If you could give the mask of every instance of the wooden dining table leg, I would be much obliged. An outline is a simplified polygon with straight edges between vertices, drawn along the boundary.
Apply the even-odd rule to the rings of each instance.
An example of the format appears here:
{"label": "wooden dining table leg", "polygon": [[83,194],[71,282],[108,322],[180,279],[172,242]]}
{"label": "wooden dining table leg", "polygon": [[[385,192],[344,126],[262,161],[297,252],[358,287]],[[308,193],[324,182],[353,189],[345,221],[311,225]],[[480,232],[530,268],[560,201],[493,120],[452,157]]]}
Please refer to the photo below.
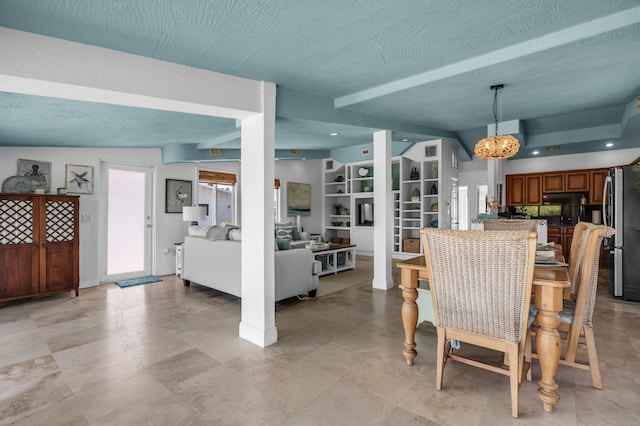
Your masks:
{"label": "wooden dining table leg", "polygon": [[403,287],[402,295],[404,300],[402,306],[402,320],[405,333],[405,340],[403,353],[406,359],[407,365],[413,365],[413,361],[417,355],[415,340],[415,333],[417,325],[418,315],[418,307],[415,301],[418,296],[417,288],[418,286],[418,271],[414,269],[403,269],[401,271],[401,283]]}
{"label": "wooden dining table leg", "polygon": [[558,402],[560,398],[557,392],[558,386],[555,380],[555,376],[557,369],[561,353],[561,339],[556,327],[560,324],[558,313],[562,308],[562,288],[541,286],[536,289],[535,296],[535,305],[539,310],[536,317],[536,321],[539,327],[536,333],[536,348],[541,368],[541,379],[539,383],[541,387],[538,390],[538,397],[542,400],[545,412],[554,412],[554,407]]}

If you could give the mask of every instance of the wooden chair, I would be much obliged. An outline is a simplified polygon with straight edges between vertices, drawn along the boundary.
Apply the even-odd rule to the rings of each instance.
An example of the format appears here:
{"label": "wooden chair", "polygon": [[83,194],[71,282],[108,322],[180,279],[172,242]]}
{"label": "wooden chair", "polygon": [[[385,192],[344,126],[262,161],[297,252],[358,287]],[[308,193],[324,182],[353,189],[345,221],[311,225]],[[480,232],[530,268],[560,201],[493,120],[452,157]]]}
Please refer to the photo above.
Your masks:
{"label": "wooden chair", "polygon": [[568,300],[575,300],[576,294],[577,282],[579,275],[579,270],[588,238],[590,233],[595,227],[592,223],[586,222],[580,222],[575,225],[572,240],[569,259],[568,262],[569,266],[568,272],[571,283],[571,288],[566,290],[563,297]]}
{"label": "wooden chair", "polygon": [[[441,390],[445,364],[449,359],[510,376],[512,416],[518,418],[518,391],[529,364],[525,359],[525,349],[528,339],[528,315],[531,296],[536,244],[536,233],[524,231],[462,231],[443,229],[423,228],[421,232],[424,248],[428,278],[430,283],[437,335],[437,376],[436,389]],[[455,354],[451,344],[452,339],[502,352],[509,358],[509,365],[504,368]]]}
{"label": "wooden chair", "polygon": [[512,220],[500,219],[488,219],[483,221],[484,229],[487,230],[513,230],[511,231],[521,230],[537,232],[538,222],[537,220],[524,220],[516,219]]}
{"label": "wooden chair", "polygon": [[[597,389],[603,389],[602,380],[599,367],[593,329],[592,319],[596,296],[598,280],[600,251],[603,238],[612,236],[616,232],[613,228],[601,225],[592,225],[584,246],[584,250],[578,271],[579,278],[576,282],[575,300],[565,300],[563,304],[563,311],[559,314],[561,322],[557,329],[563,335],[563,351],[559,364],[590,371],[592,376],[592,386]],[[576,360],[577,349],[579,344],[586,345],[588,362],[581,362]],[[532,316],[537,312],[532,308]],[[534,359],[538,356],[533,354]]]}

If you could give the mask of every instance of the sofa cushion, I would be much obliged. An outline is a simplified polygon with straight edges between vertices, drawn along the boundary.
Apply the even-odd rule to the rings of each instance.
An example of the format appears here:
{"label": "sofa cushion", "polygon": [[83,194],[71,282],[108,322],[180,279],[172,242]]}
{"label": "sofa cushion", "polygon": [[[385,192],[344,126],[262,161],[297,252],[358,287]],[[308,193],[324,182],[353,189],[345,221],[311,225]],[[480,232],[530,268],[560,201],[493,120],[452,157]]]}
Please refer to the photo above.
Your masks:
{"label": "sofa cushion", "polygon": [[296,226],[292,226],[292,239],[298,241],[296,240],[300,240],[300,236],[298,230]]}
{"label": "sofa cushion", "polygon": [[279,250],[289,250],[290,248],[290,241],[292,240],[284,238],[286,239],[276,239],[276,242]]}
{"label": "sofa cushion", "polygon": [[226,224],[222,226],[217,225],[210,227],[206,234],[206,239],[211,240],[229,240],[229,232],[234,229],[239,229],[239,227],[230,224]]}

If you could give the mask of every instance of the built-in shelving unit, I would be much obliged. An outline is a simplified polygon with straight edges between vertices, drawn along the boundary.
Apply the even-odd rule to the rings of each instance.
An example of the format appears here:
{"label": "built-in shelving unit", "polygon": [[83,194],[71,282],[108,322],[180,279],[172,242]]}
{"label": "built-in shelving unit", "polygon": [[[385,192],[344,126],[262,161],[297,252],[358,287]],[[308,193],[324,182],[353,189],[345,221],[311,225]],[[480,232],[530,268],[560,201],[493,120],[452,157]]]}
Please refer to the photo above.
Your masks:
{"label": "built-in shelving unit", "polygon": [[[451,226],[450,209],[452,182],[457,182],[457,170],[454,166],[457,162],[457,153],[452,141],[444,140],[436,140],[417,143],[407,150],[403,155],[392,160],[392,182],[391,197],[393,216],[393,254],[410,256],[420,253],[415,251],[416,243],[420,238],[420,229],[424,227],[440,227],[447,228]],[[327,240],[335,238],[346,239],[357,245],[359,253],[371,254],[373,249],[373,227],[359,224],[359,213],[362,204],[373,204],[373,179],[374,171],[372,162],[358,162],[343,164],[328,158],[324,165],[324,233]],[[348,207],[348,213],[336,214],[334,206],[337,202]],[[335,226],[334,222],[342,222],[342,226]],[[343,180],[338,182],[339,176],[343,176]]]}

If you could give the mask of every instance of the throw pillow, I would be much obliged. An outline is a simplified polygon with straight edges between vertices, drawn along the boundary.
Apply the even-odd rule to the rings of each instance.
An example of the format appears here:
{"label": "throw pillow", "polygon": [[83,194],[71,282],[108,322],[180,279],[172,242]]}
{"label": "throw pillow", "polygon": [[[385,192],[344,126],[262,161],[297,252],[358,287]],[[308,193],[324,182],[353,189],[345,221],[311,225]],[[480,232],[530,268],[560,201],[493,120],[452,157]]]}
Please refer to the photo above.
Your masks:
{"label": "throw pillow", "polygon": [[224,240],[228,239],[228,233],[231,229],[232,228],[225,227],[213,226],[207,231],[206,236],[205,238],[209,240]]}
{"label": "throw pillow", "polygon": [[275,237],[278,239],[286,239],[291,240],[292,238],[292,232],[293,226],[289,225],[287,226],[276,226],[276,233]]}
{"label": "throw pillow", "polygon": [[189,226],[188,231],[188,235],[190,236],[201,237],[205,238],[210,227],[190,226]]}
{"label": "throw pillow", "polygon": [[231,229],[230,230],[228,235],[229,239],[230,240],[237,241],[241,241],[241,229],[239,228],[233,228]]}
{"label": "throw pillow", "polygon": [[300,240],[300,236],[298,230],[296,226],[293,226],[292,229],[292,239],[298,241],[296,240]]}
{"label": "throw pillow", "polygon": [[276,239],[276,242],[279,250],[289,250],[290,248],[290,239]]}

